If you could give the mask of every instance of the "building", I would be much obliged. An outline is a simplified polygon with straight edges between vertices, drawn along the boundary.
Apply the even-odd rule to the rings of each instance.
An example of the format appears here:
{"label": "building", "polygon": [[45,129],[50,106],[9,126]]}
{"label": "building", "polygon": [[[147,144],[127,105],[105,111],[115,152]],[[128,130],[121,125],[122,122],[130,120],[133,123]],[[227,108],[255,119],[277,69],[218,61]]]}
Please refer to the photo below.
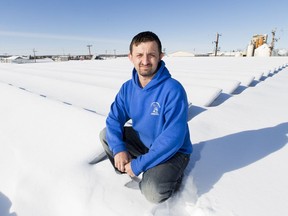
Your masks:
{"label": "building", "polygon": [[11,56],[9,57],[3,58],[1,59],[1,63],[14,63],[18,64],[27,63],[31,63],[31,60],[25,57],[17,56]]}

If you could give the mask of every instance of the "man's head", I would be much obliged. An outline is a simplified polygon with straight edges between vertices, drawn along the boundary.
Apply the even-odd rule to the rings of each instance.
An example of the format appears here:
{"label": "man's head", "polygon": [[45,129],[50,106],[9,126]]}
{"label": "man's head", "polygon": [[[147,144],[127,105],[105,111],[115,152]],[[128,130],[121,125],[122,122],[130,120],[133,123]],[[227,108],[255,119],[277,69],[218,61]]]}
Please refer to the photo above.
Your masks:
{"label": "man's head", "polygon": [[158,65],[160,61],[163,57],[164,55],[162,52],[162,46],[160,41],[157,35],[152,32],[146,31],[147,32],[142,32],[136,35],[132,40],[130,46],[129,60],[132,62],[140,77],[151,78],[156,74]]}
{"label": "man's head", "polygon": [[137,46],[141,43],[146,42],[150,42],[154,41],[156,42],[158,46],[159,54],[163,53],[162,52],[162,45],[160,40],[156,34],[150,31],[145,31],[140,33],[135,36],[134,37],[131,42],[130,45],[129,50],[130,48],[130,54],[132,54],[133,48],[133,46]]}

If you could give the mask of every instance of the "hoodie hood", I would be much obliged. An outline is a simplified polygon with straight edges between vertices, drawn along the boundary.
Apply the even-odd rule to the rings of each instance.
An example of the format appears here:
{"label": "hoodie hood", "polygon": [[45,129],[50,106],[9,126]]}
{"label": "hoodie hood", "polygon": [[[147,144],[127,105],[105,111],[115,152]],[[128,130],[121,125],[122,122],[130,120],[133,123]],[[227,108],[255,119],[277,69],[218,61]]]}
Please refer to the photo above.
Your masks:
{"label": "hoodie hood", "polygon": [[172,76],[171,75],[165,65],[165,62],[161,60],[159,63],[158,69],[156,73],[150,82],[143,88],[141,87],[139,79],[138,73],[135,68],[133,69],[132,74],[132,79],[133,85],[137,86],[137,88],[139,88],[143,90],[147,91],[154,88],[167,79],[168,79]]}

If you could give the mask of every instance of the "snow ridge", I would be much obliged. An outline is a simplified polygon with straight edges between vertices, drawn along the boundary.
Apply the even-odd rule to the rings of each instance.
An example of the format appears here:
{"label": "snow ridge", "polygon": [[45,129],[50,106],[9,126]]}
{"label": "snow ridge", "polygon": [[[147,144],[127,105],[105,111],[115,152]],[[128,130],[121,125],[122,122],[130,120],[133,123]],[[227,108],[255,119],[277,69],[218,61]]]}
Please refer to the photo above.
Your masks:
{"label": "snow ridge", "polygon": [[[129,79],[131,67],[127,58],[113,60],[31,64],[22,65],[8,64],[0,64],[0,96],[1,100],[0,113],[0,216],[16,216],[111,215],[131,215],[232,216],[260,215],[264,216],[288,214],[285,203],[288,199],[286,166],[288,150],[287,146],[288,122],[287,84],[288,80],[287,58],[171,58],[165,57],[165,61],[173,77],[181,79],[187,91],[190,103],[189,108],[189,127],[194,150],[179,192],[166,202],[159,205],[149,204],[139,191],[124,187],[130,180],[129,176],[115,174],[107,160],[93,167],[87,163],[102,150],[98,135],[105,125],[105,118],[122,80]],[[252,82],[248,85],[239,79],[239,74],[248,77],[254,77]],[[220,92],[218,96],[210,89],[216,89]],[[201,78],[194,78],[194,74],[200,74]],[[229,93],[228,88],[233,89],[233,85],[238,86]]]}

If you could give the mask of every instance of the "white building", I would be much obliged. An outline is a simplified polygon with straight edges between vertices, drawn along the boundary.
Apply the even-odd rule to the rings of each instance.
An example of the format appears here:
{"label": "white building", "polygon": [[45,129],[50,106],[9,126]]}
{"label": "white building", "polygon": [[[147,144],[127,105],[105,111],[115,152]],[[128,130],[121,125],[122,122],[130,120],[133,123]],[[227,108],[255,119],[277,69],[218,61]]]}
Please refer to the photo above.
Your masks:
{"label": "white building", "polygon": [[195,55],[193,53],[181,51],[176,51],[178,52],[175,52],[171,54],[170,54],[167,56],[174,57],[194,57]]}
{"label": "white building", "polygon": [[3,63],[15,63],[19,64],[26,63],[31,63],[31,60],[27,58],[19,56],[12,56],[10,57],[4,58],[0,61]]}

